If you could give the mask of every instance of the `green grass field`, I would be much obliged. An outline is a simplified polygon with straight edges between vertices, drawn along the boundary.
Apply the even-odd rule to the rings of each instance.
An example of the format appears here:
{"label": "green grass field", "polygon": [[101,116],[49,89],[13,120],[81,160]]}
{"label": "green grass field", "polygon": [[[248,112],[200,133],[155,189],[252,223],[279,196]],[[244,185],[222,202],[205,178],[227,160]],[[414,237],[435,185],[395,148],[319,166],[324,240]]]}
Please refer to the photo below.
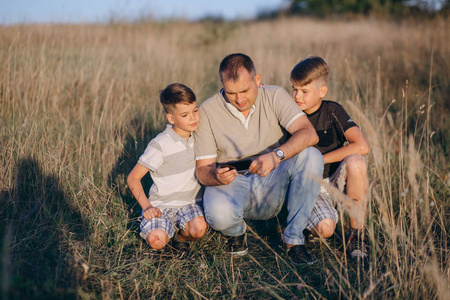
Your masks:
{"label": "green grass field", "polygon": [[[94,25],[36,25],[0,27],[0,170],[1,298],[6,299],[287,299],[305,298],[448,299],[450,292],[450,170],[449,166],[450,132],[449,128],[450,62],[449,18],[425,20],[386,21],[382,20],[324,21],[297,18],[255,22],[193,23],[178,22]],[[126,186],[125,179],[150,140],[165,127],[166,121],[157,92],[171,82],[181,82],[192,88],[200,102],[219,91],[218,66],[223,57],[232,52],[244,52],[252,57],[264,83],[280,85],[290,91],[289,72],[299,60],[309,55],[322,56],[332,69],[327,98],[341,103],[365,133],[372,149],[367,157],[370,179],[367,225],[372,260],[367,264],[350,263],[339,247],[342,229],[348,222],[339,223],[336,237],[307,245],[320,261],[312,266],[294,267],[280,248],[280,232],[283,228],[283,219],[249,223],[249,255],[234,259],[224,253],[224,238],[211,229],[203,239],[193,244],[195,260],[176,260],[169,253],[162,256],[153,254],[138,233],[140,209]],[[146,191],[152,182],[148,176],[143,182]]]}

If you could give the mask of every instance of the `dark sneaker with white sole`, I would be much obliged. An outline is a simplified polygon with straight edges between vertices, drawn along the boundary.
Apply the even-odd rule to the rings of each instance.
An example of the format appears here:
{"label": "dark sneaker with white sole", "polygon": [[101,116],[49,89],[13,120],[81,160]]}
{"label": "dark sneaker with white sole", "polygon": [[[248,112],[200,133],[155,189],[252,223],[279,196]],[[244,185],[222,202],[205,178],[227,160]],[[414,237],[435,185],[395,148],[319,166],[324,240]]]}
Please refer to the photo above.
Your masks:
{"label": "dark sneaker with white sole", "polygon": [[305,239],[305,243],[311,243],[309,242],[315,243],[320,241],[320,237],[312,233],[313,232],[307,229],[303,230],[303,232]]}
{"label": "dark sneaker with white sole", "polygon": [[191,253],[190,249],[190,245],[189,242],[185,241],[183,241],[176,235],[173,240],[172,243],[172,247],[173,247],[175,251],[175,255],[180,258],[185,258],[189,257]]}
{"label": "dark sneaker with white sole", "polygon": [[247,240],[247,234],[245,233],[242,235],[229,237],[227,240],[227,253],[234,255],[243,256],[241,255],[246,255],[248,251]]}
{"label": "dark sneaker with white sole", "polygon": [[361,235],[361,232],[358,230],[352,230],[352,231],[348,236],[347,241],[348,239],[347,247],[346,251],[350,258],[355,261],[360,260],[368,261],[369,259],[369,253],[368,248]]}
{"label": "dark sneaker with white sole", "polygon": [[287,254],[292,262],[296,265],[310,265],[314,264],[317,260],[314,256],[310,254],[304,245],[296,245],[289,248],[287,250]]}

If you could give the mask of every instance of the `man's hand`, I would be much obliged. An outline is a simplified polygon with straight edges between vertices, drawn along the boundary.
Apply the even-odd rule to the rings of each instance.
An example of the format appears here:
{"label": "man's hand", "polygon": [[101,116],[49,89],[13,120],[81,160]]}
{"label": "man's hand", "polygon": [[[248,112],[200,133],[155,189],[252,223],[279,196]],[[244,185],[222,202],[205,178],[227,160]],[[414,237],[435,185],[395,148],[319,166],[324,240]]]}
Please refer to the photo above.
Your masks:
{"label": "man's hand", "polygon": [[235,179],[237,172],[235,169],[230,170],[230,168],[226,167],[218,168],[216,164],[215,157],[211,159],[207,159],[197,160],[196,175],[201,184],[208,186],[228,185]]}
{"label": "man's hand", "polygon": [[249,171],[262,177],[265,177],[279,165],[281,161],[276,156],[274,152],[270,152],[259,156],[258,158],[253,161],[249,168]]}
{"label": "man's hand", "polygon": [[236,169],[231,169],[227,167],[217,167],[215,173],[216,178],[218,182],[222,185],[227,185],[231,183],[235,178],[237,173]]}
{"label": "man's hand", "polygon": [[152,206],[144,210],[144,211],[143,215],[145,219],[149,220],[156,217],[161,217],[161,211],[157,208]]}

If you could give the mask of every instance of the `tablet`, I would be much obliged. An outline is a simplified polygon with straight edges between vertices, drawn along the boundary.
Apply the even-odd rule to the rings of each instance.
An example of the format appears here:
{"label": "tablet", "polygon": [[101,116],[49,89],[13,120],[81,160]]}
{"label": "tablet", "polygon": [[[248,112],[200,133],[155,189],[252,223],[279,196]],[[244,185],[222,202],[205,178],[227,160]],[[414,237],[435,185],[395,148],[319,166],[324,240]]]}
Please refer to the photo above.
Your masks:
{"label": "tablet", "polygon": [[232,161],[228,161],[215,164],[218,165],[216,166],[222,168],[227,167],[231,169],[229,170],[235,169],[237,170],[239,174],[247,174],[251,173],[248,170],[248,169],[252,162],[252,159],[248,158],[245,159]]}

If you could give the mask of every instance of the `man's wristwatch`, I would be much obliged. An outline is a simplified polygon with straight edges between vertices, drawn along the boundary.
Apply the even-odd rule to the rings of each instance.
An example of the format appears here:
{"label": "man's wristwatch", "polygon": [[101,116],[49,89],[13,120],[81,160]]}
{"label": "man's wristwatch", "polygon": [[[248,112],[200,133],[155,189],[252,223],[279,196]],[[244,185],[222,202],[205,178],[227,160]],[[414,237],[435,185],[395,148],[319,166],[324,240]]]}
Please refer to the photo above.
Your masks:
{"label": "man's wristwatch", "polygon": [[280,159],[280,161],[283,161],[285,158],[285,153],[280,149],[278,148],[274,150],[274,152],[278,159]]}

